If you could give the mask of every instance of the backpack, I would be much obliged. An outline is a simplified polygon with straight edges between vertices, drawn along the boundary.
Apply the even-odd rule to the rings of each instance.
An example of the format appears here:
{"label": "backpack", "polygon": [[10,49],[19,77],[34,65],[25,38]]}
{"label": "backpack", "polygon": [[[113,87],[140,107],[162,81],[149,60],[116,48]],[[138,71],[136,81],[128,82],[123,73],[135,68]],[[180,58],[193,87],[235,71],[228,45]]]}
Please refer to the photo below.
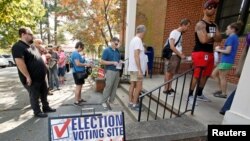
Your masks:
{"label": "backpack", "polygon": [[[170,47],[169,39],[167,39],[167,40],[162,51],[162,58],[165,58],[169,60],[171,57],[173,52]],[[181,34],[178,40],[175,44],[174,46],[176,47],[176,46],[179,42],[181,38],[182,34]]]}

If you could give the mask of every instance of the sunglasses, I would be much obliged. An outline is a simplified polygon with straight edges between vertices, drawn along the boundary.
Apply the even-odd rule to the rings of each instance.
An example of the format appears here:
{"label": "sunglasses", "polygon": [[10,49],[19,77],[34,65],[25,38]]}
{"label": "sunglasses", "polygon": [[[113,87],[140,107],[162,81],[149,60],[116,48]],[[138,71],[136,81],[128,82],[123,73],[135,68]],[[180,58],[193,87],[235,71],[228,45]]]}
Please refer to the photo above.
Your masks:
{"label": "sunglasses", "polygon": [[215,5],[211,5],[206,8],[206,9],[210,10],[214,8],[215,9],[218,7]]}

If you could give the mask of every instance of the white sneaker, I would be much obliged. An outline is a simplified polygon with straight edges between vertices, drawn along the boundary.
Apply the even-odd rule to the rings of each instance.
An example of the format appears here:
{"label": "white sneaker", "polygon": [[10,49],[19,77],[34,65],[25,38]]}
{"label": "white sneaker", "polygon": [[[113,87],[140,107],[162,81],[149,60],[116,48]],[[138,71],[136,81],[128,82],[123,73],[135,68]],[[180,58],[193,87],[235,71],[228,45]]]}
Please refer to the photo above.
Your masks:
{"label": "white sneaker", "polygon": [[[188,104],[193,105],[194,99],[193,95],[192,97],[191,95],[188,99]],[[196,100],[195,106],[198,106],[198,104]]]}
{"label": "white sneaker", "polygon": [[211,101],[211,100],[207,98],[203,93],[201,96],[197,96],[197,100],[207,102]]}
{"label": "white sneaker", "polygon": [[107,104],[105,102],[103,103],[102,104],[103,108],[107,108]]}

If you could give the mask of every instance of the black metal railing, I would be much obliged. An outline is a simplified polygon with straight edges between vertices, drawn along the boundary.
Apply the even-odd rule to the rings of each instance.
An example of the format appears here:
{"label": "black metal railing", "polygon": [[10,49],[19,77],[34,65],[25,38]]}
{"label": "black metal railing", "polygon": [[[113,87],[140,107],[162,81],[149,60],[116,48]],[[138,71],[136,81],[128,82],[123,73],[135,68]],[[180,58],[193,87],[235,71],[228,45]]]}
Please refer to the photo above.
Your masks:
{"label": "black metal railing", "polygon": [[[143,104],[145,108],[146,106],[146,122],[147,120],[148,122],[150,113],[154,113],[153,117],[156,121],[161,115],[163,120],[164,119],[166,118],[166,112],[170,112],[169,114],[169,118],[172,118],[174,114],[177,117],[182,115],[186,113],[187,112],[191,111],[192,116],[193,115],[195,108],[195,106],[197,95],[198,90],[196,89],[194,98],[193,103],[191,109],[188,109],[188,104],[189,100],[188,95],[186,101],[185,110],[181,112],[181,107],[184,101],[183,100],[184,92],[187,76],[191,74],[191,79],[189,88],[190,90],[193,78],[193,74],[194,68],[192,68],[177,76],[170,80],[147,92],[141,94],[139,98],[140,110],[139,108],[138,119],[139,123],[141,121],[142,111],[142,106]],[[173,82],[173,81],[177,81],[174,90],[175,90],[171,104],[168,104],[169,95],[167,94],[162,94],[162,87],[164,87],[169,84]],[[178,88],[179,90],[178,83],[180,78],[184,78],[181,87],[181,92],[179,101],[176,100],[176,93]],[[197,81],[197,86],[199,86],[202,73],[204,68],[200,67],[198,68],[202,71],[200,71],[199,77]],[[175,102],[179,102],[178,109],[174,108]],[[155,109],[151,108],[152,102],[153,101],[156,105]],[[163,100],[161,99],[161,95],[165,95],[165,99]],[[144,98],[145,99],[148,98],[148,105],[147,102],[143,102]],[[159,111],[159,107],[162,107],[163,111]],[[158,114],[159,112],[164,114],[160,115]],[[188,89],[188,92],[185,92],[187,95],[189,91]],[[157,92],[157,96],[155,95],[156,93],[154,92]]]}

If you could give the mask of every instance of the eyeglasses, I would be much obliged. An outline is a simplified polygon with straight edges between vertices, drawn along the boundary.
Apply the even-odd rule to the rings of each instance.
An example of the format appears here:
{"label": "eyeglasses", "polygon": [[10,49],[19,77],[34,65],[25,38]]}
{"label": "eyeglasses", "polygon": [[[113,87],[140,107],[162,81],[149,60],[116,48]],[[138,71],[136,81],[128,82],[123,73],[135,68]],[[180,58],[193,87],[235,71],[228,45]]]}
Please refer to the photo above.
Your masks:
{"label": "eyeglasses", "polygon": [[215,5],[211,5],[206,8],[206,9],[210,10],[214,8],[215,9],[218,7]]}

